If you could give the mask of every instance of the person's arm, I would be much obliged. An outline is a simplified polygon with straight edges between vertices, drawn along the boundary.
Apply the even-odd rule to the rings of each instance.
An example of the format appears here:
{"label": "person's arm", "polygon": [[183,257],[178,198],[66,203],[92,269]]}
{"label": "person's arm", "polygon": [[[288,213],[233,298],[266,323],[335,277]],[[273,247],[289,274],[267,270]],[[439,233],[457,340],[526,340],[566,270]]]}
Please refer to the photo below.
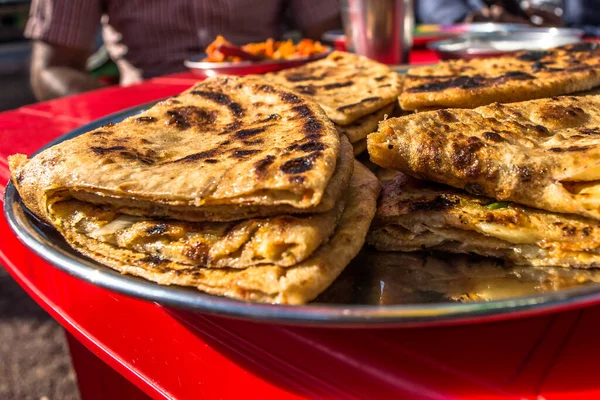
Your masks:
{"label": "person's arm", "polygon": [[563,20],[568,26],[583,29],[586,35],[595,36],[600,36],[600,4],[595,0],[563,0]]}
{"label": "person's arm", "polygon": [[90,53],[89,51],[62,46],[49,44],[42,41],[35,41],[33,46],[31,62],[31,83],[35,97],[41,101],[83,92],[98,88],[102,86],[99,81],[87,73],[85,66]]}
{"label": "person's arm", "polygon": [[292,9],[292,14],[295,21],[303,36],[304,37],[316,40],[321,40],[323,34],[330,30],[340,29],[342,26],[340,12],[340,4],[338,0],[292,0],[290,5]]}
{"label": "person's arm", "polygon": [[427,24],[450,24],[462,22],[469,17],[474,10],[467,0],[417,0],[415,7],[416,20],[420,23]]}
{"label": "person's arm", "polygon": [[46,100],[97,88],[102,85],[86,73],[86,61],[92,51],[95,38],[100,21],[101,11],[100,0],[32,0],[30,15],[25,32],[26,36],[34,40],[31,63],[31,82],[34,93],[38,100]]}

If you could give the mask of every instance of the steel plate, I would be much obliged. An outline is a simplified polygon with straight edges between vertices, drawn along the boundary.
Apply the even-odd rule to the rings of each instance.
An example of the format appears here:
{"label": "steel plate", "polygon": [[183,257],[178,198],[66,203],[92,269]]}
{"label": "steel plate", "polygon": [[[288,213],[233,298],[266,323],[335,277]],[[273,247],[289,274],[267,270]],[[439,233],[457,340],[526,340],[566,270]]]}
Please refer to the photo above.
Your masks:
{"label": "steel plate", "polygon": [[563,28],[533,28],[529,30],[486,33],[470,33],[455,38],[429,43],[429,47],[437,52],[442,59],[468,58],[478,58],[503,55],[522,50],[545,50],[554,47],[580,42],[583,32],[575,29]]}
{"label": "steel plate", "polygon": [[324,58],[333,51],[330,47],[327,51],[308,57],[304,57],[292,59],[272,60],[268,60],[256,62],[252,61],[232,62],[222,62],[222,63],[202,61],[206,55],[202,54],[184,61],[184,65],[195,74],[201,77],[210,77],[224,74],[229,75],[237,75],[260,74],[277,71],[302,65],[306,63],[318,60]]}
{"label": "steel plate", "polygon": [[[208,295],[193,289],[175,286],[163,286],[129,275],[123,275],[85,257],[70,248],[55,229],[39,221],[25,209],[14,186],[10,183],[5,192],[4,211],[9,224],[20,240],[34,252],[61,270],[90,283],[131,296],[171,306],[252,320],[301,325],[368,327],[440,325],[503,319],[567,309],[600,302],[600,271],[590,271],[561,268],[532,268],[511,266],[497,260],[478,257],[428,253],[386,253],[364,249],[327,291],[311,304],[300,306],[287,306],[251,303]],[[153,105],[147,104],[106,117],[66,134],[47,146],[61,142],[108,123],[115,123]]]}

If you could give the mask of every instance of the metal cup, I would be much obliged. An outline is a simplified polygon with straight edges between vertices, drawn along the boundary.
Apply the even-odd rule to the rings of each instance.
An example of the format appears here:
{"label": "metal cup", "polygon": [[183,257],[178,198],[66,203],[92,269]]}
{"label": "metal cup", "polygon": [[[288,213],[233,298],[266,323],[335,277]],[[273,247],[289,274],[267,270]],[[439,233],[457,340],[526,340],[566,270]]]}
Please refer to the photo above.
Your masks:
{"label": "metal cup", "polygon": [[414,22],[413,0],[342,0],[341,11],[346,37],[346,45],[348,50],[386,64],[400,64],[407,63],[410,49],[412,47]]}

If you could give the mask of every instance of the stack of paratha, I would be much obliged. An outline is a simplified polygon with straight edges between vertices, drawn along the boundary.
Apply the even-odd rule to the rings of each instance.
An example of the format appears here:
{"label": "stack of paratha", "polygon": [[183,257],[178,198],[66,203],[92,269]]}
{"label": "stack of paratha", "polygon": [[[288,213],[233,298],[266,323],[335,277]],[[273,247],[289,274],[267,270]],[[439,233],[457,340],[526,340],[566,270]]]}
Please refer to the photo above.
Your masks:
{"label": "stack of paratha", "polygon": [[261,302],[300,303],[312,300],[334,280],[361,248],[374,212],[380,185],[371,173],[353,160],[351,145],[337,131],[317,103],[294,91],[254,78],[220,77],[207,80],[182,93],[116,125],[108,125],[52,147],[30,159],[23,155],[9,157],[13,181],[27,207],[38,216],[56,227],[72,247],[87,256],[119,271],[143,277],[159,283],[192,286],[208,293]]}
{"label": "stack of paratha", "polygon": [[378,122],[384,119],[394,111],[397,98],[401,91],[402,83],[400,75],[393,71],[387,66],[364,57],[348,53],[334,52],[326,58],[298,67],[267,75],[266,78],[311,97],[319,103],[327,115],[334,123],[340,133],[345,135],[353,145],[355,155],[362,153],[366,148],[366,136],[377,129]]}
{"label": "stack of paratha", "polygon": [[[494,104],[474,109],[448,109],[415,114],[382,122],[378,131],[368,137],[369,152],[373,162],[381,166],[395,169],[414,178],[400,174],[386,184],[369,241],[381,250],[410,251],[427,248],[463,253],[474,253],[505,258],[517,264],[565,266],[585,268],[600,267],[600,95],[550,98],[510,104]],[[420,181],[413,178],[437,182],[443,185]]]}

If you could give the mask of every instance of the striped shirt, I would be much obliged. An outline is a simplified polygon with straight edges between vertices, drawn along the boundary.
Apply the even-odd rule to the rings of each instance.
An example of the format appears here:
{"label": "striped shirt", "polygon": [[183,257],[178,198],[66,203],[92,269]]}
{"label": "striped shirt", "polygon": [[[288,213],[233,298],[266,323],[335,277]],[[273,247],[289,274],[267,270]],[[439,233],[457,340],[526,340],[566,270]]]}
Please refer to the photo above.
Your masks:
{"label": "striped shirt", "polygon": [[285,11],[293,16],[294,23],[301,30],[332,18],[339,14],[339,0],[112,0],[33,0],[25,34],[30,38],[68,47],[91,50],[101,22],[103,37],[108,53],[117,64],[121,73],[121,83],[128,84],[146,78],[184,70],[183,61],[189,57],[199,53],[221,33],[233,43],[240,44],[264,40],[270,37],[280,37],[284,27],[282,22]]}

